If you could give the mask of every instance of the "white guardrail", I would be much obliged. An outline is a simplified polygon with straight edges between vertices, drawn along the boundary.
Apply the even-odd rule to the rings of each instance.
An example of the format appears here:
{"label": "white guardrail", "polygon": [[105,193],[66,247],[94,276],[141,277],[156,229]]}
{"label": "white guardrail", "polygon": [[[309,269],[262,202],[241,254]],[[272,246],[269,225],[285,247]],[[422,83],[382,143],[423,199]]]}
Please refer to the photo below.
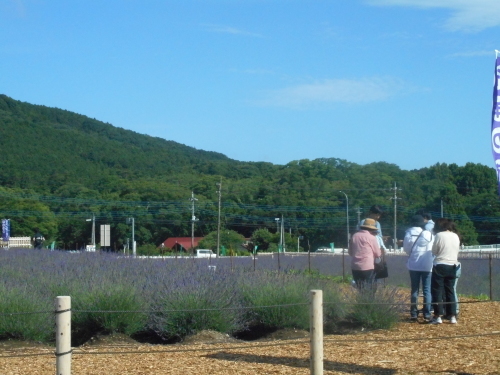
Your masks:
{"label": "white guardrail", "polygon": [[0,246],[4,248],[30,248],[32,247],[31,238],[29,237],[10,237],[9,241],[4,241],[0,240]]}
{"label": "white guardrail", "polygon": [[500,249],[500,244],[495,244],[491,245],[482,245],[466,246],[462,246],[460,250],[460,252],[490,252],[499,251]]}

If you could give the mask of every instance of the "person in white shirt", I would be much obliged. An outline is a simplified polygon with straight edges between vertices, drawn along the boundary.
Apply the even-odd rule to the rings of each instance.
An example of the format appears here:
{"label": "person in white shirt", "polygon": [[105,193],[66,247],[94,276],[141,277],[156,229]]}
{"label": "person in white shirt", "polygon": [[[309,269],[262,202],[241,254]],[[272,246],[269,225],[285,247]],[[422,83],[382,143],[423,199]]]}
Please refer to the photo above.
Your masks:
{"label": "person in white shirt", "polygon": [[455,228],[453,221],[445,218],[441,218],[436,221],[435,230],[436,234],[432,248],[432,252],[434,256],[431,285],[431,291],[434,308],[434,316],[431,322],[433,324],[442,324],[441,316],[443,315],[443,300],[447,303],[450,315],[450,323],[455,324],[457,323],[456,317],[457,301],[454,291],[458,265],[459,267],[458,256],[460,245],[460,239],[457,233],[454,232]]}
{"label": "person in white shirt", "polygon": [[424,219],[425,223],[425,225],[424,229],[429,231],[433,232],[435,224],[430,213],[423,213],[422,215]]}
{"label": "person in white shirt", "polygon": [[424,229],[432,232],[433,234],[434,232],[434,228],[435,224],[433,220],[432,221],[432,216],[429,212],[425,212],[424,209],[421,209],[416,212],[417,215],[421,215],[423,217],[425,224],[425,225]]}
{"label": "person in white shirt", "polygon": [[424,298],[423,311],[424,319],[427,321],[431,319],[431,304],[432,300],[431,293],[431,279],[433,264],[433,260],[432,247],[434,239],[432,232],[423,228],[426,224],[422,215],[414,215],[411,220],[411,227],[406,230],[403,242],[403,249],[409,257],[407,261],[407,267],[410,273],[411,289],[411,298],[410,319],[417,322],[418,316],[418,297],[421,284]]}

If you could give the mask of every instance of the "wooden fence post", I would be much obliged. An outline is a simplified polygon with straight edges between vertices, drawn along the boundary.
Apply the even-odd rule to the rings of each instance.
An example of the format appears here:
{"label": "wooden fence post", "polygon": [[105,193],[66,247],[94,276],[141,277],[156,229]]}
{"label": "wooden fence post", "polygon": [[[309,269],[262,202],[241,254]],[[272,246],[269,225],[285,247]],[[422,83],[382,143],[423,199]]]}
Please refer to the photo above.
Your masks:
{"label": "wooden fence post", "polygon": [[492,255],[493,254],[489,253],[489,295],[490,301],[493,301],[493,291],[492,274]]}
{"label": "wooden fence post", "polygon": [[310,293],[311,300],[310,311],[310,371],[311,375],[323,375],[323,297],[322,290],[311,290]]}
{"label": "wooden fence post", "polygon": [[71,375],[71,357],[72,352],[71,345],[71,296],[57,296],[55,302],[55,315],[56,327],[56,375]]}

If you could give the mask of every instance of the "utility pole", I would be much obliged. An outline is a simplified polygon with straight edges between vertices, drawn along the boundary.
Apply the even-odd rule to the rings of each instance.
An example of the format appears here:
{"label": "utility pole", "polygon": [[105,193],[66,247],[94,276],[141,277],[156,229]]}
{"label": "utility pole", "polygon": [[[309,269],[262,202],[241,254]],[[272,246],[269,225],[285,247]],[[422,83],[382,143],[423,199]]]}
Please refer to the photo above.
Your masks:
{"label": "utility pole", "polygon": [[300,239],[301,241],[304,237],[300,235],[298,235],[297,240],[297,252],[299,252],[300,246]]}
{"label": "utility pole", "polygon": [[[275,219],[277,226],[277,233],[276,231],[277,235],[280,231],[280,227],[279,222],[280,222],[280,218],[275,218]],[[280,252],[281,242],[281,232],[280,235],[278,243],[278,253]]]}
{"label": "utility pole", "polygon": [[92,213],[92,218],[90,219],[86,219],[86,221],[92,221],[92,225],[91,242],[92,247],[93,245],[93,250],[91,251],[95,251],[95,215],[96,214]]}
{"label": "utility pole", "polygon": [[132,216],[131,220],[132,230],[132,244],[133,256],[135,259],[136,255],[136,250],[135,233],[135,220]]}
{"label": "utility pole", "polygon": [[221,191],[222,183],[222,179],[221,177],[220,183],[215,184],[218,186],[218,215],[217,234],[217,250],[216,252],[218,258],[220,254],[220,227],[221,207]]}
{"label": "utility pole", "polygon": [[195,201],[199,200],[194,197],[194,193],[192,190],[192,194],[190,199],[192,203],[192,210],[191,229],[191,250],[193,253],[194,255],[194,224],[197,220],[194,213],[195,211]]}
{"label": "utility pole", "polygon": [[441,218],[445,217],[444,216],[443,204],[443,200],[441,197]]}
{"label": "utility pole", "polygon": [[357,222],[358,224],[361,220],[361,214],[362,210],[359,206],[355,209],[357,210],[356,214],[357,212]]}
{"label": "utility pole", "polygon": [[284,220],[283,215],[282,213],[281,222],[281,230],[280,239],[282,252],[284,253],[286,249],[285,239],[285,235],[284,228],[285,230],[284,224]]}
{"label": "utility pole", "polygon": [[[346,221],[347,239],[347,245],[345,246],[349,247],[350,234],[349,229],[349,203],[348,196],[345,192],[341,191],[338,191],[346,196]],[[359,220],[358,221],[359,223]]]}
{"label": "utility pole", "polygon": [[96,241],[95,240],[95,215],[93,212],[92,217],[92,244],[94,247],[95,250]]}
{"label": "utility pole", "polygon": [[132,233],[132,249],[133,257],[137,256],[136,255],[136,251],[135,236],[135,219],[132,217],[128,218],[127,217],[126,223],[131,225]]}
{"label": "utility pole", "polygon": [[401,190],[402,189],[398,189],[396,185],[396,182],[394,182],[394,188],[390,190],[394,190],[394,196],[391,198],[389,198],[394,200],[394,250],[397,250],[397,200],[402,198],[398,198],[397,195],[397,190]]}

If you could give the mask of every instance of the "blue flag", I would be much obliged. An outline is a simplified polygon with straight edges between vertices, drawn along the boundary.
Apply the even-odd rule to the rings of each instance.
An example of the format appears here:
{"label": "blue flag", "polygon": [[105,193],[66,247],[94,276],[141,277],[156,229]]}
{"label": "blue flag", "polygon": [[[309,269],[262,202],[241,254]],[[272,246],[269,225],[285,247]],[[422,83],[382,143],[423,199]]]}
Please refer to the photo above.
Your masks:
{"label": "blue flag", "polygon": [[10,237],[10,220],[8,219],[2,219],[2,240],[5,241],[9,241]]}
{"label": "blue flag", "polygon": [[498,189],[500,195],[500,96],[500,51],[496,51],[495,72],[493,98],[492,120],[491,131],[491,136],[493,157],[495,161],[495,168],[497,173]]}

